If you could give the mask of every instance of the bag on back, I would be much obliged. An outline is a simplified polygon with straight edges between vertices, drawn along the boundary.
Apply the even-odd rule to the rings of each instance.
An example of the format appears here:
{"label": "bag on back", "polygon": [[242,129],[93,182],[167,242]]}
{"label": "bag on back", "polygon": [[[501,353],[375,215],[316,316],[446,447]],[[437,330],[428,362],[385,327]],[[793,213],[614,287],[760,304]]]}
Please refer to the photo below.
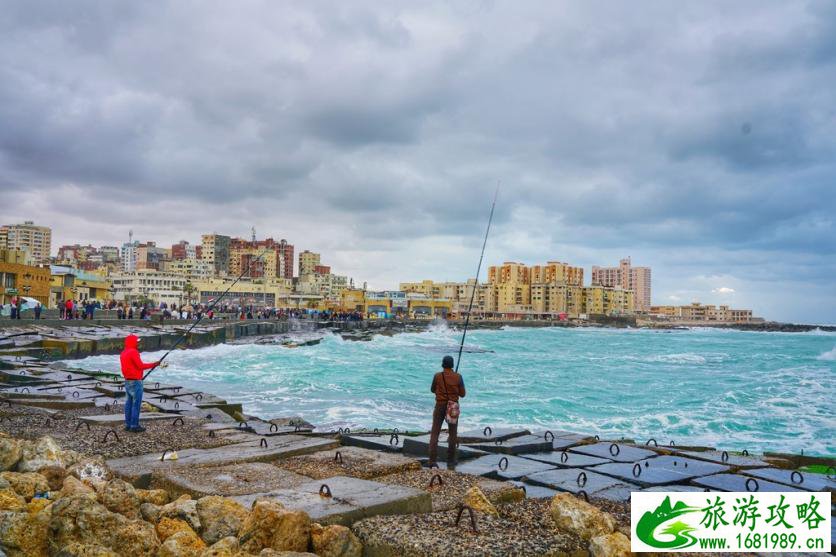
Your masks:
{"label": "bag on back", "polygon": [[449,395],[447,389],[447,384],[444,378],[444,372],[441,372],[439,377],[444,387],[445,394],[448,398],[445,419],[448,424],[453,425],[457,424],[458,419],[460,415],[460,407],[459,403],[449,399]]}

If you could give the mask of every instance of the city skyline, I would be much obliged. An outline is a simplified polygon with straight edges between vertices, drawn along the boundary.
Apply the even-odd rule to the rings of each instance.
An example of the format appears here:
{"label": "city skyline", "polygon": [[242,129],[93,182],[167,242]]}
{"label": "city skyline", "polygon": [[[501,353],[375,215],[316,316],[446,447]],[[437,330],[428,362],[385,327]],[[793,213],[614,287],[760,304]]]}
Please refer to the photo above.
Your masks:
{"label": "city skyline", "polygon": [[286,238],[300,248],[321,252],[334,269],[383,290],[406,280],[464,280],[473,275],[494,187],[502,183],[495,225],[486,255],[486,262],[564,260],[580,266],[614,265],[624,256],[653,269],[653,303],[687,304],[693,301],[755,308],[759,314],[783,321],[831,323],[836,319],[836,184],[833,65],[836,60],[836,6],[826,1],[713,3],[682,6],[652,4],[610,5],[535,2],[514,6],[487,2],[400,4],[354,3],[350,9],[324,4],[254,3],[244,7],[209,1],[198,10],[180,2],[112,8],[93,2],[40,4],[11,1],[0,24],[0,191],[0,223],[36,222],[53,228],[53,245],[81,243],[121,246],[129,235],[165,246],[212,231],[248,239],[253,226],[261,237]]}

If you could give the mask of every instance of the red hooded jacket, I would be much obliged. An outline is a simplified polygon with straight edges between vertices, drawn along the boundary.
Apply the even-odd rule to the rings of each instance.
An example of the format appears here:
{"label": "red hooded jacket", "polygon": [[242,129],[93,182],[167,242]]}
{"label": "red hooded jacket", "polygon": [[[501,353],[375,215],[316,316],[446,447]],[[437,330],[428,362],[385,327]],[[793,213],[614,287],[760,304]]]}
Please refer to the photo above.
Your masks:
{"label": "red hooded jacket", "polygon": [[143,379],[143,371],[155,367],[157,363],[143,363],[137,348],[139,339],[136,335],[128,335],[125,339],[125,348],[120,355],[121,369],[123,376],[126,380],[139,380]]}

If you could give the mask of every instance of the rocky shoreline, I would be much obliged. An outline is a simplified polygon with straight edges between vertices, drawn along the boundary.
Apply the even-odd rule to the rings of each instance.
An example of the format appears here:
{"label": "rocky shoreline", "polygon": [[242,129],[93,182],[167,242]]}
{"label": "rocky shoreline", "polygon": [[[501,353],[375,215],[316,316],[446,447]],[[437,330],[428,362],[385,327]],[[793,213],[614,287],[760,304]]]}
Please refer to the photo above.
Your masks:
{"label": "rocky shoreline", "polygon": [[[665,476],[670,462],[691,465],[692,474],[665,479],[658,486],[673,490],[701,491],[713,481],[720,482],[714,489],[741,491],[753,481],[763,489],[788,489],[795,468],[811,464],[833,464],[833,460],[797,455],[731,455],[700,447],[659,446],[623,440],[607,441],[579,433],[480,429],[460,434],[460,465],[454,470],[426,468],[427,432],[360,430],[317,433],[314,426],[296,415],[265,421],[209,393],[194,392],[180,386],[147,382],[142,434],[122,430],[122,391],[120,377],[81,371],[25,354],[0,355],[0,556],[99,557],[121,555],[189,557],[314,554],[324,556],[536,555],[621,556],[629,554],[629,492],[655,488],[653,473],[639,480],[595,467],[643,464]],[[66,344],[108,345],[112,331],[81,331]],[[831,478],[804,470],[804,488],[836,490]],[[227,335],[229,330],[207,328],[189,341],[194,347]],[[163,346],[176,331],[145,330],[149,338]],[[231,332],[234,338],[258,338],[259,323]],[[581,486],[579,471],[592,479]]]}

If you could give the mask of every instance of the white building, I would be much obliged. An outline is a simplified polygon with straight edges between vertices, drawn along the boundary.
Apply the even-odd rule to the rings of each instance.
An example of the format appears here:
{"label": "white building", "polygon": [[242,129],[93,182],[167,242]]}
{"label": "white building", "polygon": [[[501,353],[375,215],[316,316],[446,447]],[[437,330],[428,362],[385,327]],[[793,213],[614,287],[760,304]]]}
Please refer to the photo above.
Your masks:
{"label": "white building", "polygon": [[203,281],[212,277],[214,269],[212,264],[205,260],[194,258],[185,258],[187,259],[177,260],[165,263],[165,272],[182,276],[192,281]]}
{"label": "white building", "polygon": [[157,306],[163,301],[170,306],[173,302],[179,306],[186,297],[185,286],[188,281],[185,276],[169,273],[163,273],[149,268],[137,271],[120,273],[111,275],[112,289],[112,296],[114,300],[128,302],[150,300]]}
{"label": "white building", "polygon": [[121,250],[122,270],[125,272],[132,272],[136,270],[137,254],[139,243],[138,241],[123,243]]}

